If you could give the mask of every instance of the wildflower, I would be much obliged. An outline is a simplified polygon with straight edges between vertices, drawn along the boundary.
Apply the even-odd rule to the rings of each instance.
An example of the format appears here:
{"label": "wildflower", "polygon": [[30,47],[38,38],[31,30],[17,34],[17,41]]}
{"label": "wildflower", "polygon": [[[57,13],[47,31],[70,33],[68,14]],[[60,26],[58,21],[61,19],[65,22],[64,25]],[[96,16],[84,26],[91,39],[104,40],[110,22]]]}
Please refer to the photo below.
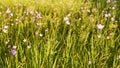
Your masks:
{"label": "wildflower", "polygon": [[107,0],[107,3],[110,3],[110,0]]}
{"label": "wildflower", "polygon": [[69,17],[71,14],[66,15]]}
{"label": "wildflower", "polygon": [[69,19],[70,18],[66,17],[65,16],[64,21],[68,21]]}
{"label": "wildflower", "polygon": [[108,17],[108,14],[105,14],[105,17]]}
{"label": "wildflower", "polygon": [[15,24],[11,23],[12,26]]}
{"label": "wildflower", "polygon": [[81,18],[78,19],[81,20]]}
{"label": "wildflower", "polygon": [[90,13],[91,12],[88,8],[87,12]]}
{"label": "wildflower", "polygon": [[8,44],[10,40],[8,40],[4,43]]}
{"label": "wildflower", "polygon": [[7,29],[3,29],[4,34],[5,33],[8,33],[8,30]]}
{"label": "wildflower", "polygon": [[34,15],[34,12],[32,11],[29,12],[31,13],[29,14]]}
{"label": "wildflower", "polygon": [[15,49],[18,47],[16,46],[11,47],[14,49]]}
{"label": "wildflower", "polygon": [[40,34],[40,37],[44,36],[42,35],[44,34]]}
{"label": "wildflower", "polygon": [[40,26],[40,23],[37,23],[37,26]]}
{"label": "wildflower", "polygon": [[29,45],[26,47],[29,49],[32,47]]}
{"label": "wildflower", "polygon": [[120,59],[120,54],[118,57],[119,61]]}
{"label": "wildflower", "polygon": [[116,7],[112,7],[113,11],[115,8]]}
{"label": "wildflower", "polygon": [[107,35],[107,39],[110,39],[109,35],[108,37]]}
{"label": "wildflower", "polygon": [[8,8],[6,11],[7,14],[11,13],[11,10]]}
{"label": "wildflower", "polygon": [[98,35],[99,40],[101,37],[101,35]]}
{"label": "wildflower", "polygon": [[38,13],[37,12],[37,17],[38,19],[42,18],[40,14]]}
{"label": "wildflower", "polygon": [[105,26],[101,24],[97,24],[97,28],[102,30],[104,27]]}
{"label": "wildflower", "polygon": [[111,14],[110,13],[106,13],[105,16],[106,17],[111,17]]}
{"label": "wildflower", "polygon": [[38,35],[39,32],[37,31],[36,30],[35,35]]}
{"label": "wildflower", "polygon": [[116,19],[113,17],[112,16],[111,21],[114,21]]}
{"label": "wildflower", "polygon": [[13,13],[10,13],[11,18],[13,15]]}
{"label": "wildflower", "polygon": [[93,63],[90,61],[88,61],[88,65],[91,65]]}
{"label": "wildflower", "polygon": [[8,27],[9,26],[4,26],[4,29],[7,29]]}
{"label": "wildflower", "polygon": [[48,32],[48,28],[44,31]]}
{"label": "wildflower", "polygon": [[24,39],[23,42],[26,42],[27,40],[28,39]]}
{"label": "wildflower", "polygon": [[68,21],[65,22],[67,23],[65,24],[70,25],[70,22]]}
{"label": "wildflower", "polygon": [[19,18],[15,19],[18,23],[18,19]]}
{"label": "wildflower", "polygon": [[17,51],[13,49],[12,48],[11,53],[12,55],[16,55]]}

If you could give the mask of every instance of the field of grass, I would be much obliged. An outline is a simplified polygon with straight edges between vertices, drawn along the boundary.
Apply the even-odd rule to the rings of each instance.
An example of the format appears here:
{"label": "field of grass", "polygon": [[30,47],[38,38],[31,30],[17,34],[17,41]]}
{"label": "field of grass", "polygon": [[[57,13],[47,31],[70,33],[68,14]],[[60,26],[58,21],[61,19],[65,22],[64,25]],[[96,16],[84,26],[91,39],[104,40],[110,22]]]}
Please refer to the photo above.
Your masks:
{"label": "field of grass", "polygon": [[120,1],[118,0],[1,0],[0,3],[0,68],[120,68]]}

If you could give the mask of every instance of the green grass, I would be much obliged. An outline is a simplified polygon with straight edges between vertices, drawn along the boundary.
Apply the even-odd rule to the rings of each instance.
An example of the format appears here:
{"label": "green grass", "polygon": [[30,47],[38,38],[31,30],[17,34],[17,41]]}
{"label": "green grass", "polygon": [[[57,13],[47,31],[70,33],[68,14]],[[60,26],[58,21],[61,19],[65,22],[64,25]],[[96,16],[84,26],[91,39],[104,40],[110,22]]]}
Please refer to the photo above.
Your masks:
{"label": "green grass", "polygon": [[[103,1],[99,0],[45,0],[11,0],[13,1],[7,0],[2,0],[4,1],[0,1],[0,68],[120,68],[120,14],[120,4],[119,0],[115,1],[116,0],[111,0],[111,2],[107,3],[106,0]],[[16,51],[15,56],[14,54],[10,52],[14,50]],[[97,27],[101,25],[101,28]],[[14,47],[17,46],[17,48]]]}

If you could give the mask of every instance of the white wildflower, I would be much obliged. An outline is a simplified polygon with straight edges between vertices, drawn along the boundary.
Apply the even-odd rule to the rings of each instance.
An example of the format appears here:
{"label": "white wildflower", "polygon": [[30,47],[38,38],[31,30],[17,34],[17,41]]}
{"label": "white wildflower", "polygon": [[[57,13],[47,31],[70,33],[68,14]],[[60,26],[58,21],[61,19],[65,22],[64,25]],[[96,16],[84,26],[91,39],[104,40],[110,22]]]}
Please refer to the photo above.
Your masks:
{"label": "white wildflower", "polygon": [[15,24],[11,23],[12,26]]}
{"label": "white wildflower", "polygon": [[112,16],[111,21],[115,21],[115,18],[113,17]]}
{"label": "white wildflower", "polygon": [[118,57],[119,61],[120,59],[120,54]]}
{"label": "white wildflower", "polygon": [[65,16],[64,21],[68,21],[69,19],[70,18],[66,17]]}
{"label": "white wildflower", "polygon": [[70,25],[70,22],[68,21],[65,22],[67,23],[65,24]]}
{"label": "white wildflower", "polygon": [[8,27],[9,26],[4,26],[4,29],[7,29]]}
{"label": "white wildflower", "polygon": [[107,0],[107,3],[110,3],[110,0]]}
{"label": "white wildflower", "polygon": [[104,27],[105,26],[101,24],[97,24],[97,28],[102,30]]}
{"label": "white wildflower", "polygon": [[7,14],[11,13],[11,10],[8,8],[6,11]]}
{"label": "white wildflower", "polygon": [[14,45],[12,48],[15,49],[18,47]]}
{"label": "white wildflower", "polygon": [[98,35],[99,40],[101,37],[101,35]]}
{"label": "white wildflower", "polygon": [[80,17],[79,20],[82,20]]}
{"label": "white wildflower", "polygon": [[8,33],[8,30],[7,29],[3,29],[4,34],[5,33]]}
{"label": "white wildflower", "polygon": [[40,26],[40,23],[37,23],[37,26]]}
{"label": "white wildflower", "polygon": [[26,47],[29,49],[32,47],[29,45]]}
{"label": "white wildflower", "polygon": [[91,65],[93,63],[90,61],[88,61],[88,65]]}
{"label": "white wildflower", "polygon": [[48,28],[44,31],[48,32]]}
{"label": "white wildflower", "polygon": [[13,13],[10,13],[11,18],[13,15]]}
{"label": "white wildflower", "polygon": [[23,42],[26,42],[27,40],[28,39],[23,39]]}
{"label": "white wildflower", "polygon": [[10,40],[8,40],[4,43],[8,44]]}
{"label": "white wildflower", "polygon": [[43,34],[40,34],[40,37],[43,37]]}
{"label": "white wildflower", "polygon": [[110,38],[108,35],[107,37],[108,41]]}

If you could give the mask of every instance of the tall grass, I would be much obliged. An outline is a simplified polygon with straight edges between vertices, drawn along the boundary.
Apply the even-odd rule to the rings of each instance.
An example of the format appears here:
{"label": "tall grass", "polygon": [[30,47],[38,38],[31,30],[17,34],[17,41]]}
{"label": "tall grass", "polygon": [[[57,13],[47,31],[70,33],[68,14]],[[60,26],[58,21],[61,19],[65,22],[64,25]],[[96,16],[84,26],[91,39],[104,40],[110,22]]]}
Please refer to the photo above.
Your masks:
{"label": "tall grass", "polygon": [[105,1],[97,0],[44,0],[2,0],[4,1],[0,1],[0,68],[119,68],[120,66],[120,19],[119,17],[120,13],[119,9],[120,5],[119,4],[120,2],[115,0],[103,0]]}

